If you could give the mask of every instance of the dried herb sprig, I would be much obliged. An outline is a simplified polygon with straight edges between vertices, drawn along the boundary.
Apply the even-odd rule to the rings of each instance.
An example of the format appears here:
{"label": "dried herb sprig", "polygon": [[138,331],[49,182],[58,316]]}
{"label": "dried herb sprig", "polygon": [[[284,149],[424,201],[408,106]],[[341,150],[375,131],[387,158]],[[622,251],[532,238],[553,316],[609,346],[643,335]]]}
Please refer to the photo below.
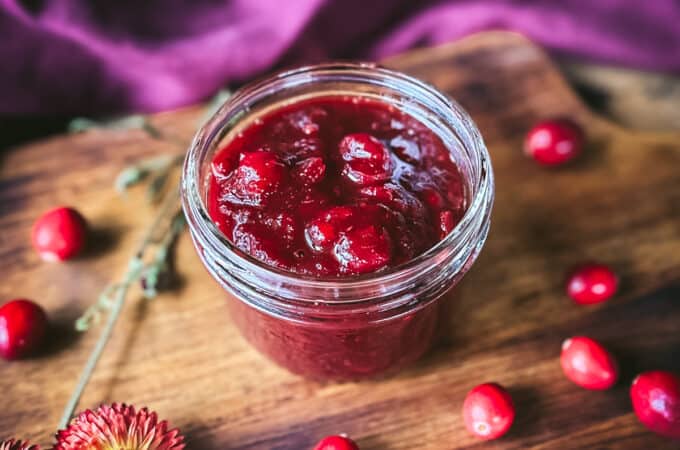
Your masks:
{"label": "dried herb sprig", "polygon": [[[146,275],[145,297],[152,298],[156,295],[159,276],[169,268],[168,258],[170,249],[183,229],[184,223],[178,197],[179,191],[177,186],[167,192],[156,216],[146,231],[128,263],[127,268],[120,281],[108,285],[99,296],[95,304],[88,308],[75,324],[77,330],[86,331],[96,322],[100,320],[104,312],[108,313],[107,321],[90,355],[87,360],[75,389],[66,405],[59,424],[59,429],[63,429],[67,426],[90,379],[117,322],[130,289]],[[145,160],[134,166],[124,169],[116,181],[116,188],[123,193],[131,186],[140,183],[150,176],[152,181],[147,189],[147,199],[155,201],[163,190],[163,186],[172,172],[172,168],[180,163],[182,159],[179,154]],[[145,256],[155,244],[155,253],[149,262],[145,262]],[[151,137],[159,137],[161,133],[154,133]],[[138,121],[125,122],[135,125]],[[130,174],[138,174],[135,180]],[[160,176],[164,182],[156,181]]]}
{"label": "dried herb sprig", "polygon": [[[96,303],[89,307],[82,316],[77,319],[75,328],[79,331],[86,331],[100,319],[102,312],[113,309],[116,300],[120,294],[126,295],[129,289],[141,279],[143,275],[147,275],[149,286],[145,291],[145,297],[150,298],[155,297],[156,285],[153,279],[149,279],[148,274],[155,274],[156,281],[159,274],[167,270],[169,264],[167,260],[169,250],[184,227],[184,219],[182,213],[179,209],[177,191],[168,194],[155,219],[149,227],[128,264],[127,270],[123,275],[121,281],[108,285],[99,296]],[[159,233],[159,229],[167,222],[171,224],[161,233],[162,237],[150,262],[145,263],[144,258],[147,251],[154,245],[154,237]]]}
{"label": "dried herb sprig", "polygon": [[115,189],[124,196],[129,188],[144,181],[150,180],[147,186],[147,201],[156,202],[167,183],[168,179],[171,174],[173,169],[183,161],[184,155],[182,152],[174,155],[165,155],[144,160],[139,163],[124,169],[118,176],[115,182]]}
{"label": "dried herb sprig", "polygon": [[160,131],[148,121],[147,117],[143,115],[130,115],[128,116],[111,118],[100,120],[95,120],[82,117],[78,117],[71,120],[67,128],[70,133],[76,133],[94,129],[100,129],[120,131],[122,130],[139,129],[143,130],[152,137],[157,139],[161,137]]}
{"label": "dried herb sprig", "polygon": [[[76,328],[81,331],[87,330],[107,312],[108,317],[94,348],[88,358],[75,388],[63,412],[58,429],[66,428],[90,379],[117,322],[130,289],[134,284],[141,282],[144,296],[149,299],[157,295],[163,277],[167,276],[172,266],[170,261],[171,249],[185,226],[185,220],[179,204],[179,180],[169,189],[164,189],[177,166],[182,162],[185,154],[181,151],[180,153],[144,160],[123,170],[116,179],[115,186],[117,191],[124,195],[131,186],[150,180],[147,189],[147,199],[153,203],[163,198],[156,216],[148,228],[128,263],[127,268],[120,281],[108,285],[100,295],[97,300],[76,322]],[[166,137],[143,116],[137,115],[124,118],[105,121],[97,121],[81,118],[73,120],[69,127],[70,132],[80,132],[90,129],[123,130],[138,128],[143,130],[152,138],[170,141],[176,144],[182,151],[186,148],[185,144],[172,137]],[[211,116],[230,94],[226,91],[220,91],[206,108]],[[155,248],[152,257],[146,258],[151,248]]]}
{"label": "dried herb sprig", "polygon": [[168,283],[163,282],[173,276],[171,264],[170,251],[178,237],[184,229],[186,224],[182,210],[176,212],[170,223],[169,228],[156,250],[152,262],[145,267],[140,278],[141,284],[145,298],[152,299],[156,297],[159,290],[163,289]]}
{"label": "dried herb sprig", "polygon": [[[108,341],[119,316],[130,288],[138,282],[143,274],[153,273],[157,275],[168,267],[167,257],[169,249],[179,235],[184,225],[183,218],[178,208],[178,193],[176,189],[168,193],[156,217],[145,233],[143,238],[135,251],[121,280],[106,287],[97,300],[76,322],[76,328],[81,331],[88,330],[101,316],[103,311],[108,312],[107,321],[97,342],[85,365],[72,396],[66,406],[59,425],[59,429],[66,428],[76,408],[80,398]],[[144,263],[144,257],[148,250],[153,246],[154,236],[163,223],[169,221],[170,225],[167,229],[150,262]],[[152,279],[145,292],[146,298],[153,298],[156,294],[156,282]]]}

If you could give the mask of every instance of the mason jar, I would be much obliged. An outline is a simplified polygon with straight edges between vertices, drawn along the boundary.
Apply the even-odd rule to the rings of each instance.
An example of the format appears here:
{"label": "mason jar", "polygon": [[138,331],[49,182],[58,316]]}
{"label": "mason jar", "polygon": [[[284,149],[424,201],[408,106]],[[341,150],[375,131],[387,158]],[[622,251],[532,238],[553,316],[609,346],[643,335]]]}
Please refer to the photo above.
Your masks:
{"label": "mason jar", "polygon": [[[203,264],[224,290],[233,321],[247,341],[263,354],[290,371],[308,378],[342,380],[373,377],[394,371],[413,362],[425,353],[436,338],[437,326],[446,302],[455,302],[455,295],[446,295],[469,269],[483,246],[489,229],[494,193],[493,173],[487,149],[474,123],[458,104],[431,86],[407,75],[370,64],[331,63],[288,70],[241,88],[197,131],[185,161],[181,186],[182,201],[192,240]],[[301,275],[272,267],[239,250],[211,221],[206,205],[211,163],[214,155],[234,131],[253,121],[265,111],[269,111],[319,96],[360,96],[386,103],[417,119],[440,137],[461,172],[469,199],[467,208],[461,220],[449,234],[423,253],[403,264],[372,273],[342,278],[319,278]]]}

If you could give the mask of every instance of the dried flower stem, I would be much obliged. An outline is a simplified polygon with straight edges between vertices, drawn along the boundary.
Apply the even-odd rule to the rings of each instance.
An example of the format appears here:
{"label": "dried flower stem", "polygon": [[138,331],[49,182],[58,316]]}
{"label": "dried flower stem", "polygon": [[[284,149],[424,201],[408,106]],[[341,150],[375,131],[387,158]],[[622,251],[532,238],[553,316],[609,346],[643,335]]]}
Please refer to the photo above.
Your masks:
{"label": "dried flower stem", "polygon": [[[179,204],[179,186],[177,185],[165,194],[157,215],[145,233],[129,262],[121,281],[107,286],[96,301],[76,322],[76,328],[80,331],[87,331],[93,322],[97,321],[104,310],[108,312],[107,320],[83,369],[77,384],[64,409],[59,425],[59,430],[67,427],[110,338],[122,310],[130,288],[144,276],[143,290],[145,297],[149,299],[156,296],[159,277],[169,268],[170,249],[184,228],[185,220]],[[147,189],[147,201],[156,202],[161,196],[172,172],[184,159],[184,151],[175,154],[158,157],[142,161],[123,170],[116,179],[115,186],[120,193],[125,194],[126,189],[151,177]],[[184,143],[171,136],[166,136],[148,121],[145,116],[135,115],[122,118],[99,122],[84,118],[73,119],[69,127],[70,132],[80,132],[92,129],[120,130],[141,129],[154,139],[162,139],[178,146],[182,150],[186,147]],[[211,115],[230,95],[228,91],[220,91],[208,106],[208,111]],[[156,250],[149,263],[144,264],[144,257],[148,249],[155,245]]]}
{"label": "dried flower stem", "polygon": [[[59,424],[59,429],[65,428],[73,415],[84,390],[91,377],[109,339],[119,316],[130,288],[140,277],[145,267],[142,259],[146,250],[152,245],[155,232],[168,217],[172,215],[173,221],[169,231],[158,248],[154,263],[164,263],[169,248],[181,231],[182,226],[177,224],[177,210],[178,192],[174,190],[167,195],[157,216],[146,231],[131,260],[121,282],[112,285],[106,289],[103,294],[108,298],[113,291],[113,298],[108,306],[109,314],[105,325],[84,367],[76,387],[65,408]],[[91,319],[92,315],[89,310],[78,321],[81,325],[81,329],[88,329],[82,326],[83,319]]]}
{"label": "dried flower stem", "polygon": [[118,290],[108,318],[105,326],[93,350],[88,359],[79,379],[78,383],[64,410],[59,424],[58,429],[63,429],[67,427],[73,415],[84,390],[91,377],[98,362],[108,341],[122,309],[129,285],[130,284],[122,284]]}

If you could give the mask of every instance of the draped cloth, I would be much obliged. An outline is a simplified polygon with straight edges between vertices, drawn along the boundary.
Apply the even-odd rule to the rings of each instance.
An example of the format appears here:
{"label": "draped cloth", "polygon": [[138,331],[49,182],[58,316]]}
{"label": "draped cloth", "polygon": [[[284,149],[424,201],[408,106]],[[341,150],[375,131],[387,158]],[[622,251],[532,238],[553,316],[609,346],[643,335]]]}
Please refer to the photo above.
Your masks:
{"label": "draped cloth", "polygon": [[0,114],[24,115],[47,114],[89,114],[163,110],[203,100],[227,84],[239,83],[278,66],[341,58],[374,60],[414,47],[445,43],[482,30],[501,29],[518,31],[557,54],[639,68],[680,73],[680,2],[673,0],[532,0],[451,0],[447,1],[411,0],[221,0],[0,0]]}

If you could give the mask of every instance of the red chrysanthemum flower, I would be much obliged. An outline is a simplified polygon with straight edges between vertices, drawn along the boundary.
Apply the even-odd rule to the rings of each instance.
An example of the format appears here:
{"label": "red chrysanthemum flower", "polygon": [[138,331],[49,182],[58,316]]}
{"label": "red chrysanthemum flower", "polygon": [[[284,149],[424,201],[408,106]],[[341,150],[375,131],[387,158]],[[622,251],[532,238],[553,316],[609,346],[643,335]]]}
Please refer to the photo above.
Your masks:
{"label": "red chrysanthemum flower", "polygon": [[103,405],[93,411],[87,410],[79,414],[66,429],[58,432],[56,436],[57,442],[52,450],[183,450],[185,446],[184,439],[177,429],[168,430],[168,421],[159,421],[156,413],[143,408],[138,411],[132,406],[115,403],[111,406]]}
{"label": "red chrysanthemum flower", "polygon": [[18,440],[11,439],[0,442],[0,450],[39,450],[38,446],[31,445]]}

